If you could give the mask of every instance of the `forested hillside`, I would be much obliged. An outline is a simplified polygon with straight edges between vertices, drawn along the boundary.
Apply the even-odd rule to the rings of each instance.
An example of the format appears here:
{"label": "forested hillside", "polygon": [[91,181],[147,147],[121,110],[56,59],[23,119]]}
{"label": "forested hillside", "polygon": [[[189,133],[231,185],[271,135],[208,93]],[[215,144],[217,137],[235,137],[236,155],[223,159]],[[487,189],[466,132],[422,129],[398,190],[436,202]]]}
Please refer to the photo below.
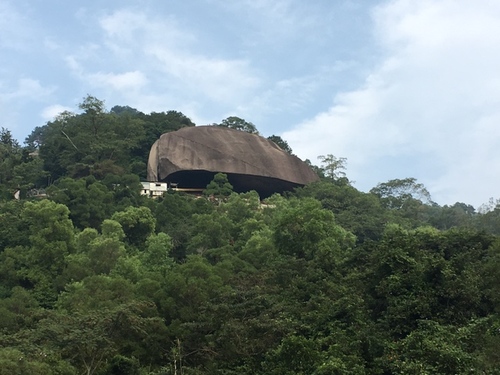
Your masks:
{"label": "forested hillside", "polygon": [[[0,135],[0,375],[33,374],[47,375],[274,374],[500,374],[500,208],[494,201],[478,210],[464,202],[442,207],[432,201],[430,193],[412,177],[380,183],[368,193],[360,192],[349,182],[345,159],[329,155],[319,157],[320,166],[312,166],[322,180],[284,195],[275,195],[262,202],[256,193],[233,194],[224,175],[217,175],[206,191],[207,199],[170,192],[155,200],[140,196],[140,180],[145,177],[148,148],[163,133],[195,124],[179,111],[145,114],[129,107],[114,107],[108,112],[101,101],[88,95],[81,104],[82,114],[63,113],[55,120],[35,129],[22,147],[4,127]],[[256,131],[255,125],[234,117],[220,125]],[[273,136],[288,152],[292,152],[285,140]]]}

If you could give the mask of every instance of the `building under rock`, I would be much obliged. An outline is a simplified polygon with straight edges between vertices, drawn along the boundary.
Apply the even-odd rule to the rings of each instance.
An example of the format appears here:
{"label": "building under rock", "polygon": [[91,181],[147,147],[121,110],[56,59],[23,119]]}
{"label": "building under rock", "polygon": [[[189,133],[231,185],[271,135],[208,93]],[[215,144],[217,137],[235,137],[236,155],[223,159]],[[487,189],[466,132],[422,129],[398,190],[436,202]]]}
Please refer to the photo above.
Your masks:
{"label": "building under rock", "polygon": [[148,167],[148,182],[165,182],[170,186],[193,191],[198,190],[203,190],[213,178],[216,173],[225,173],[236,192],[257,191],[262,199],[276,193],[281,193],[315,181],[319,179],[310,167],[296,156],[288,154],[271,141],[257,135],[220,126],[198,126],[196,127],[186,127],[176,131],[163,134],[153,145],[149,154]]}

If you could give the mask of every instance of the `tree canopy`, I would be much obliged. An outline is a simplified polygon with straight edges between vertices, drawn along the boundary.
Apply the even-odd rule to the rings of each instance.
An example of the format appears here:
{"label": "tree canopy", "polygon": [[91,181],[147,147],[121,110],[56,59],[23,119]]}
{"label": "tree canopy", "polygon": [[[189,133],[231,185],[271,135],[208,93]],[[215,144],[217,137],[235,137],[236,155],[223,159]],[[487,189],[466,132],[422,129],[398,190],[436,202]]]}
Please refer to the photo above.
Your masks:
{"label": "tree canopy", "polygon": [[221,121],[221,123],[216,125],[230,128],[236,130],[244,131],[253,134],[259,134],[258,130],[254,124],[236,116],[231,116]]}
{"label": "tree canopy", "polygon": [[463,202],[443,207],[434,202],[425,186],[412,177],[380,183],[369,192],[359,192],[347,178],[346,159],[332,155],[320,156],[321,166],[315,166],[321,180],[283,195],[274,195],[262,201],[257,192],[235,193],[224,174],[217,174],[200,197],[170,190],[156,199],[140,196],[140,180],[151,144],[163,132],[194,125],[184,114],[174,111],[145,114],[127,106],[116,106],[108,113],[102,101],[89,95],[81,104],[82,114],[64,113],[33,132],[22,147],[4,127],[0,132],[0,374],[99,375],[232,374],[376,374],[499,374],[500,320],[500,210],[497,200],[478,210]]}
{"label": "tree canopy", "polygon": [[273,135],[267,137],[267,139],[273,142],[277,145],[284,151],[290,154],[294,153],[293,152],[287,141],[286,141],[279,136]]}

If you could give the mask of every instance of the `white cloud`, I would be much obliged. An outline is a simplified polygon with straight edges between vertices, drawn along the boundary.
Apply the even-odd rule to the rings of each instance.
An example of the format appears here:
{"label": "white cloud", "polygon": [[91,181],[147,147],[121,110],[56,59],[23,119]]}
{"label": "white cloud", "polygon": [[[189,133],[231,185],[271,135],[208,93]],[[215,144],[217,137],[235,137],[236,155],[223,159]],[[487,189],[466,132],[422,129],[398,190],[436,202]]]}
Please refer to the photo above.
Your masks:
{"label": "white cloud", "polygon": [[25,17],[21,14],[19,10],[10,5],[8,1],[2,1],[0,4],[0,47],[6,47],[12,49],[18,50],[27,48],[26,44],[29,40],[29,35],[33,33],[29,26],[29,23]]}
{"label": "white cloud", "polygon": [[[220,6],[229,10],[236,17],[241,14],[245,14],[244,20],[245,24],[240,27],[245,27],[245,32],[239,36],[246,36],[244,44],[260,48],[264,45],[269,45],[279,49],[285,43],[294,41],[297,36],[307,39],[311,44],[320,35],[324,36],[334,10],[340,4],[332,4],[328,2],[326,7],[320,2],[306,2],[291,0],[242,0],[235,2],[230,2],[223,0],[218,1]],[[310,32],[312,30],[321,30],[321,33]]]}
{"label": "white cloud", "polygon": [[137,90],[141,88],[147,84],[147,78],[142,72],[138,71],[133,71],[120,74],[108,73],[99,73],[89,74],[88,77],[93,85],[107,87],[117,91],[124,90]]}
{"label": "white cloud", "polygon": [[67,111],[71,112],[73,109],[69,107],[58,104],[54,104],[56,105],[51,105],[46,107],[41,110],[40,117],[45,121],[50,121],[54,120],[57,116],[63,112]]}
{"label": "white cloud", "polygon": [[267,89],[263,89],[249,100],[242,102],[235,108],[236,112],[227,113],[226,117],[235,113],[244,118],[250,118],[257,123],[261,123],[273,115],[278,117],[289,116],[293,117],[301,114],[314,104],[320,92],[324,91],[325,87],[330,87],[334,84],[335,78],[348,68],[348,64],[335,63],[332,67],[317,72],[302,76],[283,79],[275,81],[269,79]]}
{"label": "white cloud", "polygon": [[52,95],[55,89],[52,87],[45,87],[37,80],[29,78],[23,78],[6,82],[0,81],[0,112],[1,126],[6,127],[13,132],[14,137],[20,139],[26,134],[22,134],[19,128],[20,119],[22,115],[33,111],[37,114],[37,110],[33,110],[40,104],[48,101]]}
{"label": "white cloud", "polygon": [[[198,51],[197,47],[201,44],[193,30],[180,26],[173,17],[157,17],[142,11],[123,9],[113,12],[99,19],[99,25],[104,33],[101,44],[87,44],[66,56],[66,61],[72,72],[81,80],[106,90],[108,97],[118,95],[133,103],[144,103],[143,97],[148,96],[155,102],[168,97],[172,106],[181,107],[187,102],[208,102],[229,105],[237,103],[248,98],[260,84],[260,80],[247,61],[243,59],[219,56],[215,52],[208,56]],[[166,109],[164,101],[160,108]],[[100,63],[103,67],[96,70]],[[114,69],[109,71],[111,63]],[[143,73],[148,71],[148,77]]]}
{"label": "white cloud", "polygon": [[27,99],[39,101],[44,101],[48,95],[50,95],[55,89],[51,87],[43,87],[39,81],[34,79],[28,78],[22,78],[17,80],[17,86],[13,89],[6,89],[4,86],[6,85],[0,85],[0,99],[3,101],[25,100]]}
{"label": "white cloud", "polygon": [[492,196],[499,196],[500,176],[492,172],[500,169],[500,128],[497,123],[500,116],[500,49],[500,3],[488,1],[473,2],[444,0],[420,1],[399,0],[389,2],[374,11],[375,32],[386,55],[385,60],[372,70],[364,85],[355,91],[338,94],[331,108],[283,135],[298,154],[314,161],[319,154],[331,153],[348,158],[349,175],[365,189],[392,178],[416,177],[426,185],[439,203],[452,203],[457,200],[478,205]]}
{"label": "white cloud", "polygon": [[[277,133],[274,129],[287,127],[291,118],[304,118],[303,112],[311,113],[310,106],[318,105],[314,97],[326,87],[338,84],[341,70],[353,69],[353,64],[338,57],[332,59],[324,58],[323,53],[325,27],[332,19],[327,15],[328,5],[305,6],[296,0],[245,2],[236,4],[212,0],[199,6],[210,12],[205,18],[198,15],[187,16],[177,11],[180,6],[175,6],[167,12],[152,13],[148,8],[136,9],[131,8],[115,9],[99,17],[88,11],[79,13],[80,22],[86,23],[97,20],[96,29],[100,34],[100,40],[83,43],[65,57],[72,74],[86,85],[92,85],[91,92],[96,96],[105,95],[107,103],[125,102],[143,111],[187,108],[194,111],[185,114],[202,122],[219,121],[227,114],[235,114],[254,121],[262,132]],[[147,72],[147,80],[139,79],[136,88],[131,76],[122,77],[123,72]],[[116,84],[117,77],[125,78],[126,91]],[[330,48],[324,54],[329,55],[334,48]],[[214,19],[212,25],[207,19]],[[289,118],[277,118],[284,115]]]}
{"label": "white cloud", "polygon": [[176,79],[177,83],[182,86],[184,90],[188,90],[193,93],[204,96],[218,102],[236,102],[240,101],[254,89],[258,87],[259,83],[259,79],[252,74],[248,63],[243,60],[233,60],[229,59],[213,58],[172,50],[164,46],[156,45],[148,48],[146,54],[155,58],[159,64],[158,69],[165,74]]}

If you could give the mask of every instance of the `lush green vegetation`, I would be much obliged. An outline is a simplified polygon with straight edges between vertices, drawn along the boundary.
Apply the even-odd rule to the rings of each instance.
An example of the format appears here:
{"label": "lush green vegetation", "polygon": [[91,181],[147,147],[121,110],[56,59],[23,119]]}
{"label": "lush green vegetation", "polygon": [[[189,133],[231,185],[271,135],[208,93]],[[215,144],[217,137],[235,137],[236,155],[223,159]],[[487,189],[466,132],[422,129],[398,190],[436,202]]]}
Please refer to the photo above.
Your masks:
{"label": "lush green vegetation", "polygon": [[[322,165],[315,167],[322,180],[283,196],[274,195],[262,204],[257,193],[234,194],[224,175],[217,175],[205,193],[216,200],[171,193],[155,200],[139,196],[139,180],[144,177],[149,148],[161,133],[194,125],[184,114],[173,111],[146,115],[128,107],[115,107],[108,113],[100,100],[87,96],[81,106],[83,114],[65,114],[33,131],[22,148],[4,128],[0,135],[0,374],[99,374],[186,374],[500,374],[500,240],[500,207],[494,202],[479,212],[463,202],[448,207],[435,204],[426,188],[411,178],[384,182],[364,194],[353,187],[345,175],[346,160],[332,155],[321,156]],[[22,199],[14,200],[14,193],[19,190]],[[34,193],[47,192],[43,198]]]}

